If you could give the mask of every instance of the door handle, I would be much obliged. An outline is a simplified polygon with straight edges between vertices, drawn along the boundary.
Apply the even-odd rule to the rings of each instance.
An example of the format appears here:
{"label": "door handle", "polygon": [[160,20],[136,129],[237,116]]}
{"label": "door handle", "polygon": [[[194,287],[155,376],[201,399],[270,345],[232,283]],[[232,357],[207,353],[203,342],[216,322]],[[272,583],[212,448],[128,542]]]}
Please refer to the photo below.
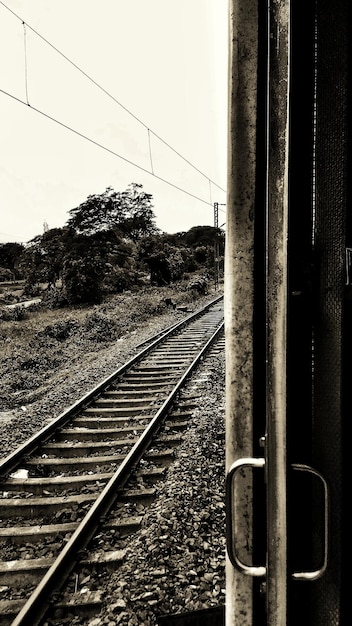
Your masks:
{"label": "door handle", "polygon": [[242,571],[243,573],[253,577],[264,577],[266,574],[266,567],[260,566],[254,566],[245,564],[238,556],[233,539],[233,527],[235,506],[233,485],[237,472],[247,467],[256,468],[263,468],[265,465],[265,458],[242,458],[234,462],[231,466],[227,474],[225,487],[226,491],[226,539],[228,556],[232,565]]}
{"label": "door handle", "polygon": [[328,546],[329,524],[329,495],[327,482],[320,472],[309,466],[304,464],[292,464],[292,468],[297,471],[306,472],[315,476],[323,483],[324,497],[324,520],[323,553],[322,564],[318,569],[305,572],[294,572],[291,577],[296,580],[301,580],[312,581],[322,577],[326,570],[328,561]]}
{"label": "door handle", "polygon": [[[227,474],[225,487],[226,491],[226,541],[228,557],[232,565],[247,575],[254,577],[265,577],[267,568],[264,566],[255,566],[244,563],[238,555],[234,541],[233,531],[235,511],[234,487],[234,481],[237,473],[241,470],[249,467],[254,469],[265,467],[265,458],[243,458],[239,459],[232,464]],[[329,510],[329,495],[327,482],[320,472],[307,465],[301,464],[293,464],[291,467],[296,471],[307,472],[315,476],[322,482],[324,493],[324,518],[323,557],[321,566],[315,570],[296,572],[292,573],[293,580],[301,580],[312,581],[322,577],[326,570],[328,561]]]}

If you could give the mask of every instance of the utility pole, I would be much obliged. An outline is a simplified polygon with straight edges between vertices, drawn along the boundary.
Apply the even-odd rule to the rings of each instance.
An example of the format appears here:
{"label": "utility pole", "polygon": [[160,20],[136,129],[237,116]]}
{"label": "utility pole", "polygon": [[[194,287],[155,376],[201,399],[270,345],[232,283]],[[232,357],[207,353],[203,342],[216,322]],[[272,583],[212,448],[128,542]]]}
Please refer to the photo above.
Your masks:
{"label": "utility pole", "polygon": [[225,204],[220,204],[214,201],[214,224],[215,234],[214,253],[215,275],[215,291],[217,291],[219,286],[219,260],[220,254],[219,237],[218,233],[219,225],[219,206],[225,206]]}
{"label": "utility pole", "polygon": [[214,221],[215,237],[214,252],[215,274],[215,291],[219,290],[218,289],[219,283],[219,244],[217,232],[218,226],[218,222],[219,204],[216,202],[214,202]]}

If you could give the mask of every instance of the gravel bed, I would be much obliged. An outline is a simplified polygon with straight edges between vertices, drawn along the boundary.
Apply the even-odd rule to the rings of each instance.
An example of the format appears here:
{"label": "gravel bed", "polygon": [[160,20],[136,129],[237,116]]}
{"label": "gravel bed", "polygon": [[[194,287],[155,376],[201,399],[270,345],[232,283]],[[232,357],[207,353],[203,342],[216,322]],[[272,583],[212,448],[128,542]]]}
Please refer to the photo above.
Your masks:
{"label": "gravel bed", "polygon": [[99,615],[86,620],[82,618],[62,620],[62,624],[92,626],[157,626],[159,618],[163,616],[207,609],[225,604],[225,504],[224,500],[225,450],[225,368],[224,355],[213,353],[190,379],[188,389],[199,396],[196,408],[183,435],[182,443],[175,448],[175,461],[167,468],[166,479],[157,484],[157,496],[150,506],[137,505],[138,510],[128,511],[128,514],[143,514],[142,528],[127,538],[118,538],[107,545],[102,541],[101,549],[126,550],[126,556],[117,571],[105,575],[97,573],[87,576],[84,581],[83,592],[104,589],[104,600],[103,609]]}
{"label": "gravel bed", "polygon": [[[109,581],[109,592],[117,598],[117,608],[108,611],[107,617],[95,624],[122,624],[130,626],[157,624],[157,615],[198,610],[224,604],[225,568],[224,442],[224,358],[213,358],[207,383],[201,386],[201,398],[190,427],[176,453],[176,460],[168,470],[166,482],[160,488],[157,501],[144,516],[143,528],[128,545],[126,563]],[[123,610],[116,616],[116,611],[122,606]]]}

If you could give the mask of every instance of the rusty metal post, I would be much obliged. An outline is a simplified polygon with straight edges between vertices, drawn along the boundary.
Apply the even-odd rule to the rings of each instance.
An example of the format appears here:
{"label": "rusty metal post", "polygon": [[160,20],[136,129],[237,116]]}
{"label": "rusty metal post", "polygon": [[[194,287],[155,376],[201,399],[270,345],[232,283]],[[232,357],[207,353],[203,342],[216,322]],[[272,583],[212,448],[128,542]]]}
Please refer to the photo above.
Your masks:
{"label": "rusty metal post", "polygon": [[[257,103],[258,87],[257,83],[259,18],[257,2],[250,0],[230,0],[229,31],[229,123],[227,240],[225,260],[226,403],[226,465],[227,471],[236,460],[253,457],[253,341],[255,220]],[[287,263],[288,188],[289,62],[290,0],[269,0],[269,16],[268,110],[267,117],[268,136],[267,173],[267,221],[266,225],[267,247],[266,295],[267,353],[266,410],[265,464],[267,483],[267,519],[268,523],[266,572],[267,592],[267,623],[271,626],[285,626],[287,614],[286,426]],[[253,626],[253,598],[252,579],[228,563],[226,573],[226,626]],[[233,484],[235,506],[246,515],[231,512],[233,521],[231,527],[237,551],[246,547],[247,562],[251,557],[253,521],[251,515],[252,484],[249,474],[246,486]]]}
{"label": "rusty metal post", "polygon": [[287,390],[286,386],[287,366],[287,293],[288,287],[287,256],[288,222],[288,167],[289,145],[289,50],[290,0],[271,0],[269,20],[269,104],[268,196],[267,219],[268,242],[267,247],[267,402],[266,465],[267,487],[267,618],[269,626],[285,626],[287,617],[287,461],[286,448]]}
{"label": "rusty metal post", "polygon": [[[225,315],[226,357],[226,467],[228,471],[233,462],[242,457],[252,457],[253,362],[253,263],[256,142],[258,31],[258,15],[257,0],[229,0],[229,80],[228,155],[228,184],[225,261]],[[228,559],[226,569],[226,626],[252,626],[252,579],[237,571]],[[234,531],[238,547],[252,546],[251,520],[246,524],[235,522]],[[250,509],[250,489],[244,490],[235,488],[235,499],[239,506]]]}

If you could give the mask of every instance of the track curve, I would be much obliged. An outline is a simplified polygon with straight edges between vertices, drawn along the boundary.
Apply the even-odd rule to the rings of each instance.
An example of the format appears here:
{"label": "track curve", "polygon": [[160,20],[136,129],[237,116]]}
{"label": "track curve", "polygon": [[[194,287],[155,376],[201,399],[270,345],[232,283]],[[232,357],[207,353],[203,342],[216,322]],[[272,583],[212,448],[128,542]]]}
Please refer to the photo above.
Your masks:
{"label": "track curve", "polygon": [[[153,473],[158,474],[158,468],[172,459],[173,440],[158,436],[161,426],[171,408],[177,405],[177,398],[186,380],[223,328],[223,313],[222,296],[153,340],[132,359],[0,463],[2,499],[2,519],[0,523],[0,544],[2,548],[2,561],[0,565],[0,585],[9,587],[7,606],[0,606],[4,616],[14,616],[13,621],[0,622],[19,626],[39,624],[51,602],[53,591],[61,587],[91,538],[119,496],[130,497],[122,492],[133,471],[144,458],[152,460],[156,466]],[[28,542],[34,546],[49,544],[49,557],[20,559],[24,547]],[[148,498],[153,490],[143,486],[136,490],[132,497]]]}

